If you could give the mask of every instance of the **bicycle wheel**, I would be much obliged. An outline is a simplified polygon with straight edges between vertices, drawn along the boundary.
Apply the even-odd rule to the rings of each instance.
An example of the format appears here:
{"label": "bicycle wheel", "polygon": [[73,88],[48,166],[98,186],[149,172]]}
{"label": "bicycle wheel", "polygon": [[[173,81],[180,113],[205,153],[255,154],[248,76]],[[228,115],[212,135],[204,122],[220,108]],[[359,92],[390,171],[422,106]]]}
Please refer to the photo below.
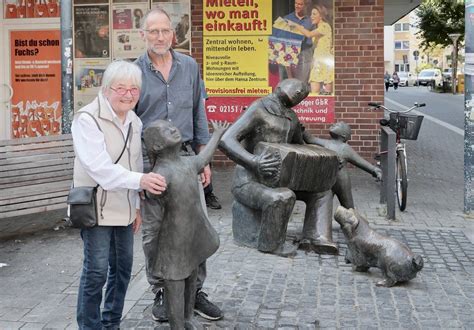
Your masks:
{"label": "bicycle wheel", "polygon": [[403,211],[406,209],[407,199],[407,186],[408,184],[407,177],[406,160],[404,150],[397,150],[396,175],[396,188],[398,205],[400,210]]}

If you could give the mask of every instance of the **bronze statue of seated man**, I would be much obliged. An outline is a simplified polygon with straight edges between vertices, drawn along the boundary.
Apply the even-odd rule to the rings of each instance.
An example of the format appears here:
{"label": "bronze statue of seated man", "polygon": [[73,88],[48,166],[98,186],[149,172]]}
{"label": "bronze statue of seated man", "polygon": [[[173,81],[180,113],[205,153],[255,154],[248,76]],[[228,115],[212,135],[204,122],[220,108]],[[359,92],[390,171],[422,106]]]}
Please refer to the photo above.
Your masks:
{"label": "bronze statue of seated man", "polygon": [[[306,208],[302,236],[298,247],[322,253],[337,253],[338,249],[332,238],[332,196],[331,188],[335,181],[339,163],[334,152],[318,146],[306,147],[310,151],[301,150],[304,143],[302,126],[295,113],[291,108],[301,102],[309,93],[308,85],[296,79],[286,79],[279,83],[272,94],[257,100],[244,112],[222,137],[219,147],[230,159],[237,163],[232,189],[235,200],[233,207],[233,234],[236,241],[244,245],[256,248],[260,251],[288,257],[296,254],[296,247],[286,242],[287,227],[296,199],[306,202]],[[277,183],[291,172],[300,177],[299,184],[305,186],[304,175],[314,170],[319,170],[319,186],[301,189],[297,185],[293,187]],[[304,164],[299,155],[283,158],[290,146],[295,146],[295,153],[311,154]],[[292,165],[284,166],[288,158],[293,158]],[[280,144],[283,151],[277,150]]]}

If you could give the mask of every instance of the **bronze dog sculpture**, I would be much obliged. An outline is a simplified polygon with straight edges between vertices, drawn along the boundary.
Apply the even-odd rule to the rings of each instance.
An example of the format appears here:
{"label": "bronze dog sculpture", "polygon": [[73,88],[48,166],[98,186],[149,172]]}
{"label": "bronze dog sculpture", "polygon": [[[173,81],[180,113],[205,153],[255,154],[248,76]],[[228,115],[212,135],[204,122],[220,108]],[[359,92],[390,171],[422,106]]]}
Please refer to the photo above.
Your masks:
{"label": "bronze dog sculpture", "polygon": [[415,278],[417,273],[423,268],[423,260],[421,256],[412,252],[406,245],[399,241],[389,237],[380,234],[371,229],[367,221],[353,209],[349,209],[339,206],[336,211],[334,218],[340,225],[344,235],[347,240],[348,248],[345,259],[347,263],[352,263],[354,270],[360,272],[367,272],[370,267],[375,267],[380,268],[385,279],[377,283],[377,286],[391,287],[399,282],[405,282]]}

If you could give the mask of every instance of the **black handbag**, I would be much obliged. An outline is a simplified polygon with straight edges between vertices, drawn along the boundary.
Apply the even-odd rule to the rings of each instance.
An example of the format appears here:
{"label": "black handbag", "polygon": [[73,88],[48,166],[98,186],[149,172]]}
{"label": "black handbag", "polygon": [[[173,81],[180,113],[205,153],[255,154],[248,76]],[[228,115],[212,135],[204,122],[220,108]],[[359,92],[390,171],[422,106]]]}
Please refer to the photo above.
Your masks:
{"label": "black handbag", "polygon": [[[67,199],[67,203],[69,206],[69,218],[73,227],[82,229],[94,227],[98,225],[98,219],[99,217],[96,197],[98,185],[92,187],[88,186],[74,187],[71,188]],[[130,135],[131,127],[131,122],[129,126],[123,149],[114,164],[118,162],[122,156],[127,144]],[[88,113],[82,112],[91,116],[97,124],[98,128],[102,131],[98,123],[94,117]]]}
{"label": "black handbag", "polygon": [[98,186],[92,187],[83,186],[83,187],[71,187],[67,200],[68,205],[69,203],[69,218],[73,227],[80,228],[90,228],[98,225],[98,212],[96,196]]}

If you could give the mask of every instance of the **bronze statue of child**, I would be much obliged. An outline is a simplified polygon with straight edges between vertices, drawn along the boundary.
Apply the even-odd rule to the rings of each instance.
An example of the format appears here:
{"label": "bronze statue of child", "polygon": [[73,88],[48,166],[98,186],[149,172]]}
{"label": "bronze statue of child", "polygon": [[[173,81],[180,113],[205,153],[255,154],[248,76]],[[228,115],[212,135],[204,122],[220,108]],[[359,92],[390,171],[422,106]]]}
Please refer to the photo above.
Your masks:
{"label": "bronze statue of child", "polygon": [[179,130],[168,121],[160,120],[154,122],[144,130],[144,141],[150,161],[153,166],[153,172],[158,173],[165,177],[168,187],[166,193],[159,195],[146,194],[147,198],[152,198],[158,201],[156,209],[157,219],[163,219],[161,223],[155,223],[159,228],[155,259],[151,266],[153,274],[163,279],[167,298],[165,302],[168,312],[169,321],[171,329],[195,328],[197,324],[193,317],[195,299],[197,267],[219,248],[219,236],[208,220],[207,213],[203,210],[200,194],[202,187],[198,179],[198,175],[210,161],[221,137],[230,125],[212,122],[214,130],[212,138],[203,150],[196,156],[180,156],[180,151],[182,144],[182,138]]}
{"label": "bronze statue of child", "polygon": [[371,164],[360,156],[347,142],[351,137],[351,127],[346,123],[341,121],[332,125],[329,130],[331,138],[330,140],[313,137],[309,133],[304,132],[303,137],[306,143],[320,145],[337,153],[341,164],[341,168],[338,173],[336,182],[332,189],[333,192],[337,197],[341,205],[346,208],[354,208],[353,198],[351,188],[351,181],[346,166],[348,162],[361,169],[371,174],[379,180],[382,178],[382,172],[380,168]]}

